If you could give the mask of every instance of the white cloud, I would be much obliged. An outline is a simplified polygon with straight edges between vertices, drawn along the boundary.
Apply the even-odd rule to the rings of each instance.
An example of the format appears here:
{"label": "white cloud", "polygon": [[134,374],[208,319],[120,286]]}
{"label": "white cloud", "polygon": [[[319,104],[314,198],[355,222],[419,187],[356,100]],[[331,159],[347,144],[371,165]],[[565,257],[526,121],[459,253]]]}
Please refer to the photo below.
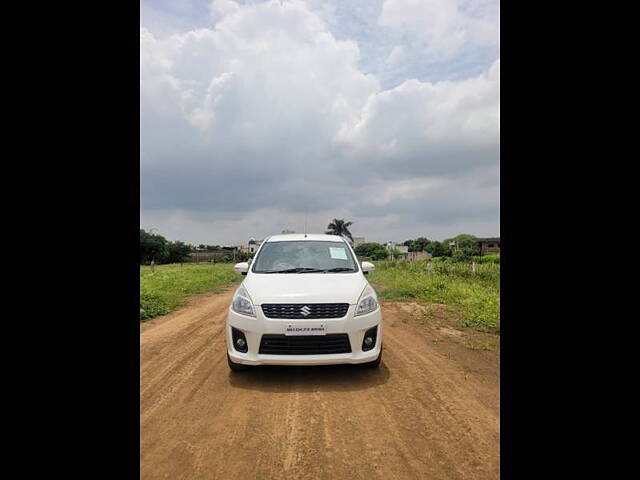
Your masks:
{"label": "white cloud", "polygon": [[[325,143],[336,126],[355,118],[370,93],[379,89],[374,76],[362,74],[357,68],[358,48],[354,42],[339,42],[327,31],[322,21],[298,1],[285,2],[273,1],[262,4],[241,6],[227,0],[213,4],[224,16],[213,29],[203,29],[157,41],[147,30],[141,29],[141,87],[144,102],[165,106],[166,110],[180,109],[185,120],[205,131],[210,140],[230,144],[238,141],[259,143],[263,148],[268,144],[275,148],[287,132],[296,132],[300,142]],[[217,123],[216,118],[225,119]]]}
{"label": "white cloud", "polygon": [[240,7],[235,1],[229,0],[213,0],[210,7],[212,12],[224,16],[239,12]]}
{"label": "white cloud", "polygon": [[[340,132],[340,139],[352,152],[368,162],[403,162],[409,160],[413,162],[422,157],[424,166],[438,173],[465,168],[472,168],[478,163],[483,166],[487,160],[496,162],[499,149],[500,119],[500,62],[498,58],[489,70],[480,76],[457,82],[446,81],[433,83],[408,80],[397,87],[370,96],[358,121],[343,128]],[[487,149],[495,153],[492,159],[473,153]]]}
{"label": "white cloud", "polygon": [[385,0],[378,20],[380,25],[402,31],[424,43],[424,54],[436,60],[443,60],[448,59],[460,52],[462,48],[468,48],[476,46],[499,45],[499,1],[487,2],[483,4],[464,2],[453,0]]}
{"label": "white cloud", "polygon": [[[142,221],[176,238],[213,243],[242,240],[244,235],[262,235],[300,226],[277,226],[281,218],[295,218],[298,223],[305,209],[322,230],[329,218],[354,215],[360,232],[386,237],[386,231],[405,232],[421,227],[416,221],[456,225],[460,218],[478,225],[496,224],[500,198],[491,184],[499,158],[499,59],[482,75],[460,81],[426,82],[407,80],[391,90],[382,90],[376,76],[363,73],[358,66],[360,51],[356,42],[336,39],[320,16],[300,0],[242,4],[228,0],[216,0],[210,7],[216,21],[210,28],[200,28],[160,38],[140,27],[141,148]],[[455,176],[481,169],[483,182],[464,183],[471,196],[460,195]],[[387,60],[401,64],[408,51],[399,44]],[[219,240],[203,239],[204,232],[214,232]],[[426,199],[432,202],[428,209],[417,207]],[[444,202],[452,207],[436,209],[437,202]]]}

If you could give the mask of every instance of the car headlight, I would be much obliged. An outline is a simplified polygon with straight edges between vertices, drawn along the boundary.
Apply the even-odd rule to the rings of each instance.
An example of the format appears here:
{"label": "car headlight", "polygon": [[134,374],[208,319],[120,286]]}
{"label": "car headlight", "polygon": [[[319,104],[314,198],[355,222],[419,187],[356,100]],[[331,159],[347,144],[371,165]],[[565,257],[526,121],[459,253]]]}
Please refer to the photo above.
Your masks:
{"label": "car headlight", "polygon": [[367,314],[377,309],[378,307],[377,295],[371,286],[367,285],[363,291],[358,302],[355,314],[354,316],[357,316]]}
{"label": "car headlight", "polygon": [[255,311],[252,302],[248,293],[245,288],[241,285],[236,291],[234,295],[231,307],[234,312],[245,315],[255,317]]}

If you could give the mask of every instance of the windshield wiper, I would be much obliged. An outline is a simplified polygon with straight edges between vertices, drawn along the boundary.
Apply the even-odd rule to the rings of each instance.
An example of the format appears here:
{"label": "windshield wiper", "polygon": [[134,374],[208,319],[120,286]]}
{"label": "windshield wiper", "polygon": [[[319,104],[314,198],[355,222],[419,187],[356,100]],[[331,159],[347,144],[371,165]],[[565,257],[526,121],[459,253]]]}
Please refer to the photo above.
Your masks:
{"label": "windshield wiper", "polygon": [[344,267],[337,267],[329,269],[321,269],[306,267],[298,267],[294,268],[280,270],[273,270],[269,271],[257,272],[255,273],[321,273],[319,272],[326,273],[333,272],[352,271],[350,272],[356,271],[352,268]]}
{"label": "windshield wiper", "polygon": [[306,273],[319,272],[323,272],[326,270],[306,267],[295,267],[297,268],[293,268],[281,270],[276,270],[260,272],[255,272],[258,273]]}

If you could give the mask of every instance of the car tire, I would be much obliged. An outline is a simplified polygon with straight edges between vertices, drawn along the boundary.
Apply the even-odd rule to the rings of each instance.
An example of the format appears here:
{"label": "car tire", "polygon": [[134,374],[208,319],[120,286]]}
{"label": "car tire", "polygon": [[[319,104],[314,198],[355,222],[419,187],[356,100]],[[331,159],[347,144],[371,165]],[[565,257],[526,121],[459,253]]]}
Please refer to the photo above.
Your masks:
{"label": "car tire", "polygon": [[248,369],[248,366],[241,364],[233,362],[230,357],[228,353],[227,354],[228,365],[231,371],[235,372],[244,371]]}
{"label": "car tire", "polygon": [[378,368],[381,362],[382,358],[382,345],[381,348],[380,352],[378,356],[374,361],[363,364],[364,367],[371,368]]}

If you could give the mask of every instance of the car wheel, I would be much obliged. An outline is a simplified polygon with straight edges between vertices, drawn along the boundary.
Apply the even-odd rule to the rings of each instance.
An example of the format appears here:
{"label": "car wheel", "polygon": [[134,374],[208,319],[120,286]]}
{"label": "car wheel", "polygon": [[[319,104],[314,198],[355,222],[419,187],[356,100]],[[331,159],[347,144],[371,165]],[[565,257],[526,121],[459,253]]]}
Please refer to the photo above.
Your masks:
{"label": "car wheel", "polygon": [[374,361],[363,364],[363,366],[370,368],[378,368],[381,362],[382,356],[382,347],[378,356]]}
{"label": "car wheel", "polygon": [[243,371],[248,369],[248,366],[241,364],[233,362],[230,357],[228,353],[227,352],[227,357],[228,363],[230,370],[234,372]]}

